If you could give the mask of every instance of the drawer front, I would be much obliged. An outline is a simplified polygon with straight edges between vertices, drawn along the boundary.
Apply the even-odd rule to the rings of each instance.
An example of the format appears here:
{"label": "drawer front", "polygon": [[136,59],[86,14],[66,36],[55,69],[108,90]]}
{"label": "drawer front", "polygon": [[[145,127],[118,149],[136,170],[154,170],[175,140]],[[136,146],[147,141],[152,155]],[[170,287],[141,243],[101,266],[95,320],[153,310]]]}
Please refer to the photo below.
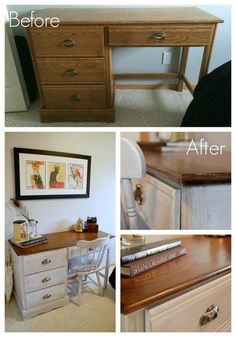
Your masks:
{"label": "drawer front", "polygon": [[78,84],[83,83],[105,83],[105,71],[104,60],[100,59],[92,58],[93,59],[73,58],[68,59],[60,58],[38,58],[37,61],[38,70],[41,84],[54,83],[63,83],[68,84],[73,83]]}
{"label": "drawer front", "polygon": [[43,57],[52,56],[60,57],[75,56],[104,56],[104,39],[103,28],[88,28],[90,27],[83,28],[69,27],[47,28],[35,28],[35,27],[28,30],[31,43],[34,53],[36,57]]}
{"label": "drawer front", "polygon": [[203,45],[207,45],[211,39],[213,35],[213,29],[211,25],[189,25],[179,25],[178,26],[172,25],[162,25],[150,27],[135,27],[125,28],[115,27],[109,28],[109,45],[113,46],[173,46],[178,45],[185,46]]}
{"label": "drawer front", "polygon": [[48,108],[101,108],[106,106],[106,91],[105,86],[101,85],[96,86],[92,85],[88,86],[81,85],[81,86],[77,85],[69,86],[71,85],[63,86],[46,86],[42,86],[42,90],[45,106]]}
{"label": "drawer front", "polygon": [[55,286],[54,286],[43,289],[26,294],[26,308],[28,309],[42,305],[46,304],[47,303],[52,302],[58,299],[63,298],[66,294],[66,289],[65,284],[60,284]]}
{"label": "drawer front", "polygon": [[[229,326],[231,318],[231,284],[230,275],[227,275],[217,280],[213,281],[165,303],[161,305],[146,310],[145,314],[146,326],[146,331],[157,332],[213,332],[222,330],[222,326]],[[206,309],[213,305],[218,306],[219,308],[218,316],[205,325],[200,325],[200,319],[203,314],[206,313]]]}
{"label": "drawer front", "polygon": [[61,267],[66,265],[66,249],[62,249],[58,250],[48,251],[47,252],[25,256],[23,261],[24,267],[24,275],[32,274],[34,273],[52,269],[55,268]]}
{"label": "drawer front", "polygon": [[66,271],[65,267],[61,267],[43,272],[33,274],[25,276],[25,289],[26,293],[38,290],[52,286],[58,284],[65,282],[66,278]]}
{"label": "drawer front", "polygon": [[147,226],[152,229],[180,229],[180,191],[156,179],[149,175],[146,175],[143,179],[137,180],[133,179],[133,186],[134,190],[136,190],[138,183],[141,187],[141,189],[143,200],[142,204],[140,205],[136,202],[137,211]]}

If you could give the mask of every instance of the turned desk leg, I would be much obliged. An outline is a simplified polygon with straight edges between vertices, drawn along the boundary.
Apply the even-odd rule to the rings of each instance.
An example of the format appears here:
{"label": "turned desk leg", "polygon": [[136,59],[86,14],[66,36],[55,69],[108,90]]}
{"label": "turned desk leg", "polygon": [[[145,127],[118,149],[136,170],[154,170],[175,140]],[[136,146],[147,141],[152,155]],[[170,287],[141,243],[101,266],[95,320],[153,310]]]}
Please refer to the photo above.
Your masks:
{"label": "turned desk leg", "polygon": [[177,91],[182,91],[183,87],[183,77],[185,74],[187,62],[188,57],[189,47],[183,47],[182,52],[180,65],[178,77]]}

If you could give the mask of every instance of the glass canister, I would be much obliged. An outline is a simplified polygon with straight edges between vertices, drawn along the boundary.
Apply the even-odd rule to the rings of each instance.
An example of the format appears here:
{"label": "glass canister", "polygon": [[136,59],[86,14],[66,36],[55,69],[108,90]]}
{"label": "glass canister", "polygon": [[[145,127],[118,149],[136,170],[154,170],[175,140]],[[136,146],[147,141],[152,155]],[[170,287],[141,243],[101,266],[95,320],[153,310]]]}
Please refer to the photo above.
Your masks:
{"label": "glass canister", "polygon": [[38,222],[37,221],[33,219],[29,219],[27,226],[27,236],[29,240],[34,238],[37,237],[38,233],[37,235],[37,226]]}

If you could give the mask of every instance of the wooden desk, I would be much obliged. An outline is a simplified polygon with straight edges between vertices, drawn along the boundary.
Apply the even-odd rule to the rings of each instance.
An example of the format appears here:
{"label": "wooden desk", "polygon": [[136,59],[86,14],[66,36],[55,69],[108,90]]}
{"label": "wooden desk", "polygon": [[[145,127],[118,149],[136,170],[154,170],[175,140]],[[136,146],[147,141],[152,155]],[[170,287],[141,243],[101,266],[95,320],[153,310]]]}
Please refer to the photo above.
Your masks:
{"label": "wooden desk", "polygon": [[180,153],[168,152],[161,152],[155,148],[151,150],[144,149],[143,151],[147,165],[147,174],[144,178],[133,180],[133,185],[134,191],[140,184],[143,197],[142,205],[136,204],[137,210],[141,218],[148,227],[154,229],[231,229],[231,152],[226,152],[219,156],[190,154],[192,155],[186,155],[184,151]]}
{"label": "wooden desk", "polygon": [[[121,277],[121,295],[122,331],[145,331],[145,327],[151,331],[154,326],[159,326],[156,331],[160,332],[175,331],[216,331],[221,329],[227,322],[227,329],[230,325],[230,303],[231,297],[229,277],[231,270],[231,236],[218,237],[196,236],[181,238],[182,243],[187,249],[187,254],[181,257],[168,262],[158,267],[131,278]],[[199,318],[205,311],[208,306],[219,303],[221,315],[209,324],[202,327],[199,324]],[[166,323],[166,327],[162,324],[161,320]],[[159,314],[153,315],[154,311]]]}
{"label": "wooden desk", "polygon": [[42,101],[41,116],[42,122],[49,122],[69,120],[84,121],[105,121],[110,122],[114,120],[114,86],[113,82],[111,48],[120,47],[182,47],[182,53],[180,65],[178,72],[165,74],[123,74],[115,75],[115,78],[172,78],[177,79],[176,90],[182,91],[183,82],[192,93],[192,87],[185,75],[185,71],[188,57],[189,47],[204,47],[204,51],[200,70],[199,79],[207,74],[217,24],[224,21],[197,8],[181,8],[119,9],[63,9],[51,8],[36,12],[34,16],[44,18],[51,17],[56,17],[60,19],[60,26],[56,28],[47,27],[41,28],[33,27],[28,29],[29,39]]}
{"label": "wooden desk", "polygon": [[[44,235],[48,238],[48,243],[42,244],[24,249],[18,247],[10,243],[11,253],[14,271],[14,279],[15,297],[23,318],[30,318],[40,313],[59,307],[68,303],[67,288],[67,275],[69,252],[70,247],[74,247],[79,240],[92,240],[110,235],[101,231],[97,233],[77,233],[73,231],[66,232],[61,232],[48,234]],[[109,267],[109,248],[107,251],[104,278],[104,287],[107,287]]]}

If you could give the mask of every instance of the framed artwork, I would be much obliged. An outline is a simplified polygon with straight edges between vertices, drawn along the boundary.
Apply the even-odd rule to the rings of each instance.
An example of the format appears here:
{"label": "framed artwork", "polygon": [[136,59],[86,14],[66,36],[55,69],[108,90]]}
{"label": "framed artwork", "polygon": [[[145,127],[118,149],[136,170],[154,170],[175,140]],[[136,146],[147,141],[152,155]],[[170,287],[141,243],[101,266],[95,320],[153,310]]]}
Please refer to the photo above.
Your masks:
{"label": "framed artwork", "polygon": [[91,156],[67,153],[21,148],[14,148],[15,183],[15,189],[16,199],[22,200],[31,199],[45,199],[68,198],[88,198],[90,193],[90,182],[91,160]]}

